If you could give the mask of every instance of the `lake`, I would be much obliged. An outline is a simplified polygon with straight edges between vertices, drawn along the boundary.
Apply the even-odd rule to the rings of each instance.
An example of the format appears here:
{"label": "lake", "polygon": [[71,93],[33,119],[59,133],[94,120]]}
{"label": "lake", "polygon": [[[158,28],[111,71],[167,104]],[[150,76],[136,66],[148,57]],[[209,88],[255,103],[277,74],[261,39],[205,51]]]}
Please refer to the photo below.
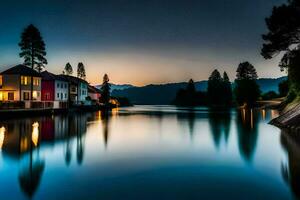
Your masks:
{"label": "lake", "polygon": [[99,112],[92,113],[0,120],[0,145],[1,149],[0,164],[0,189],[1,199],[70,199],[196,199],[295,199],[300,196],[300,142],[298,135],[287,133],[267,123],[279,114],[274,110],[233,110],[215,111],[204,107],[194,108],[182,108],[170,106],[133,106],[135,107],[114,109],[111,113],[106,114]]}

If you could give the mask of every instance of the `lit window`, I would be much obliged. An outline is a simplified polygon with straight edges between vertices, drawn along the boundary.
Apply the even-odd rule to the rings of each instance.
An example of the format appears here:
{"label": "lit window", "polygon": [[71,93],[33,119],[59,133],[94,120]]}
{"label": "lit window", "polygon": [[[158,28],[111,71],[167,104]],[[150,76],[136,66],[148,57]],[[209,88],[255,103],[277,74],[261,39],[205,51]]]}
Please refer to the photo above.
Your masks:
{"label": "lit window", "polygon": [[35,86],[39,86],[39,79],[37,78],[33,78],[33,85]]}
{"label": "lit window", "polygon": [[21,84],[24,85],[28,85],[30,83],[29,79],[31,78],[26,76],[21,76]]}
{"label": "lit window", "polygon": [[0,92],[0,101],[3,101],[3,92]]}
{"label": "lit window", "polygon": [[38,95],[37,91],[33,91],[32,95],[33,99],[37,99]]}
{"label": "lit window", "polygon": [[0,76],[0,86],[2,86],[3,82],[2,78],[3,79],[2,75],[0,75]]}

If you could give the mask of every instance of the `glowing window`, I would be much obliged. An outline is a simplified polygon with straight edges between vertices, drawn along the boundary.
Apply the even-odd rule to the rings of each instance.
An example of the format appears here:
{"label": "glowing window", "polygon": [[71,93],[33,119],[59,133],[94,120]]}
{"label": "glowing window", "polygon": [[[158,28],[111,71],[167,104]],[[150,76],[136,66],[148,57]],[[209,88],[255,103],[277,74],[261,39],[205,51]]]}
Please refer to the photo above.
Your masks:
{"label": "glowing window", "polygon": [[30,77],[25,76],[21,76],[21,85],[28,85],[30,82]]}
{"label": "glowing window", "polygon": [[33,99],[37,99],[38,95],[37,91],[33,91],[32,95]]}
{"label": "glowing window", "polygon": [[0,75],[0,76],[0,86],[2,86],[3,82],[2,78],[3,79],[2,75]]}
{"label": "glowing window", "polygon": [[33,85],[35,86],[39,86],[40,85],[39,81],[40,82],[38,78],[33,78]]}

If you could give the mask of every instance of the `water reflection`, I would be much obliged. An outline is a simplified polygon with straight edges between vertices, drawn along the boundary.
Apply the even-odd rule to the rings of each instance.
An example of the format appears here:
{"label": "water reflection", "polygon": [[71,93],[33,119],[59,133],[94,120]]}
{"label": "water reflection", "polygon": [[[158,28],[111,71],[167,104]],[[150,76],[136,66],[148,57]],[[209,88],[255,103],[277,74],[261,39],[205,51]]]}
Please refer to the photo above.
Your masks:
{"label": "water reflection", "polygon": [[238,142],[239,152],[246,162],[247,161],[251,162],[255,153],[256,146],[258,137],[258,127],[259,111],[256,111],[252,109],[242,109],[238,112],[238,117],[236,121],[237,130],[238,138]]}
{"label": "water reflection", "polygon": [[283,130],[280,137],[282,146],[286,150],[287,156],[287,163],[282,162],[282,176],[283,178],[290,187],[292,191],[298,199],[299,197],[300,199],[300,189],[299,191],[300,185],[300,137],[299,133],[296,133],[285,130]]}
{"label": "water reflection", "polygon": [[210,132],[212,136],[216,149],[218,149],[223,138],[224,140],[225,145],[227,144],[230,132],[231,111],[231,110],[227,109],[229,110],[215,111],[217,110],[210,110],[209,114],[209,118]]}
{"label": "water reflection", "polygon": [[[194,129],[196,117],[200,117],[195,113],[198,111],[192,108],[188,108],[187,107],[186,112],[178,112],[176,113],[177,119],[181,122],[186,122],[188,127],[190,137],[193,141]],[[157,114],[160,121],[162,121],[164,114],[165,113],[161,112]]]}
{"label": "water reflection", "polygon": [[76,153],[77,163],[80,164],[83,162],[84,154],[84,139],[87,127],[87,115],[69,115],[67,116],[57,116],[27,119],[9,120],[1,123],[5,125],[0,128],[0,140],[3,151],[2,152],[3,156],[12,158],[18,161],[20,165],[19,174],[19,181],[20,187],[26,196],[31,197],[33,196],[39,185],[45,166],[45,160],[40,155],[40,149],[43,145],[50,146],[46,144],[52,144],[52,148],[55,143],[64,142],[65,146],[65,152],[64,154],[66,166],[70,165],[72,154],[72,148],[73,138],[76,137]]}
{"label": "water reflection", "polygon": [[[157,192],[157,197],[165,187],[164,180],[173,177],[167,184],[181,185],[183,181],[181,194],[187,194],[191,189],[200,187],[201,190],[195,189],[193,195],[199,192],[205,194],[215,192],[215,182],[220,181],[229,187],[221,186],[217,191],[222,193],[230,188],[235,188],[236,182],[231,182],[230,178],[238,173],[238,182],[243,185],[239,189],[248,188],[249,184],[261,184],[262,180],[256,179],[257,174],[242,167],[256,168],[255,163],[260,163],[260,167],[264,165],[264,161],[258,159],[256,155],[262,154],[258,147],[261,140],[267,145],[269,141],[261,137],[263,130],[269,130],[273,131],[267,123],[277,112],[268,110],[228,110],[218,111],[205,108],[195,108],[157,107],[153,109],[141,107],[140,111],[137,107],[126,110],[113,110],[113,112],[100,112],[85,114],[75,114],[2,121],[0,123],[0,144],[3,161],[7,162],[11,160],[11,164],[17,166],[16,176],[11,175],[10,178],[18,177],[18,186],[26,197],[40,197],[50,190],[59,190],[69,194],[65,196],[79,198],[88,196],[90,191],[98,191],[103,188],[102,192],[109,196],[116,191],[131,191],[129,185],[140,185],[139,180],[143,180],[142,191],[151,190],[151,195]],[[294,139],[286,138],[287,134],[281,134],[281,143],[287,153],[288,163],[280,162],[274,164],[281,170],[278,170],[280,180],[284,178],[295,194],[299,196],[297,189],[299,185],[300,169],[300,145],[294,143]],[[75,188],[71,195],[63,184],[54,184],[57,180]],[[258,167],[261,173],[259,177],[271,168],[264,169]],[[260,189],[264,196],[268,196],[267,191]],[[92,199],[99,199],[100,195],[96,194]],[[241,163],[251,163],[251,165],[238,165]],[[271,158],[275,157],[270,150],[272,155],[266,154]],[[264,150],[268,151],[268,147],[260,147]],[[272,148],[276,146],[276,142],[271,144]],[[104,143],[98,141],[100,136]],[[107,184],[107,180],[111,181],[111,184]],[[68,178],[62,177],[71,174]],[[0,172],[0,182],[2,176]],[[91,187],[89,191],[85,189]],[[145,174],[141,176],[136,174]]]}

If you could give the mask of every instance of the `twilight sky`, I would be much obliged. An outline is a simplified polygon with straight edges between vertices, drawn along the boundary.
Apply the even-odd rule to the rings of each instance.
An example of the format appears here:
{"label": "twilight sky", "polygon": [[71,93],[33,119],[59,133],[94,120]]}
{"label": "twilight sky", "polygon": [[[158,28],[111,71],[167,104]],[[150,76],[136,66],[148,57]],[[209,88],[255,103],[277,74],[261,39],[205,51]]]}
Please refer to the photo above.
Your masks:
{"label": "twilight sky", "polygon": [[137,85],[143,85],[152,83],[179,82],[186,81],[190,78],[197,80],[205,80],[215,68],[229,73],[231,80],[235,77],[235,71],[239,63],[243,61],[250,61],[257,69],[259,77],[277,77],[285,75],[277,68],[280,57],[270,60],[264,60],[260,54],[260,50],[262,43],[261,34],[266,32],[264,18],[270,15],[273,6],[282,4],[287,0],[62,0],[2,0],[0,7],[0,71],[23,61],[18,57],[19,50],[18,43],[24,27],[31,23],[38,27],[42,34],[46,45],[48,63],[47,70],[59,74],[68,61],[76,71],[78,61],[85,64],[87,75],[87,80],[93,84],[101,82],[104,73],[108,73],[112,82],[117,83],[129,83]]}

